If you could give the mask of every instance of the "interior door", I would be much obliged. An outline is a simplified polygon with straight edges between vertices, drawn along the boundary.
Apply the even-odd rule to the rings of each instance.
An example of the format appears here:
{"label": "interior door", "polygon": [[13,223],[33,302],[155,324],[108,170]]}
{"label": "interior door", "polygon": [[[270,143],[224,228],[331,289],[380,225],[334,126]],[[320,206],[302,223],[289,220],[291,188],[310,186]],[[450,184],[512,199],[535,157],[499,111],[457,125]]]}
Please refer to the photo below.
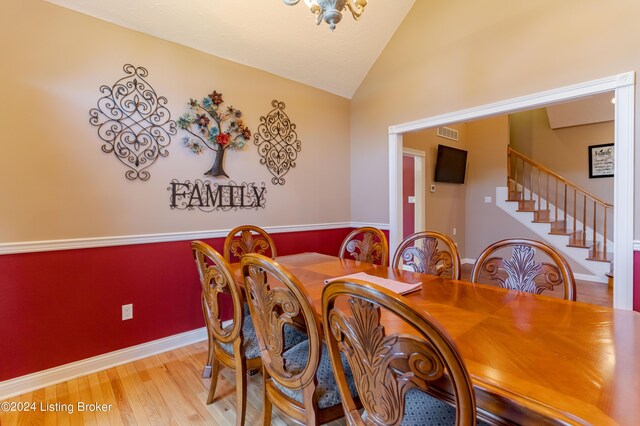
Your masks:
{"label": "interior door", "polygon": [[403,239],[415,232],[415,203],[416,199],[415,188],[415,156],[403,155],[403,176],[402,180],[403,184],[403,211]]}

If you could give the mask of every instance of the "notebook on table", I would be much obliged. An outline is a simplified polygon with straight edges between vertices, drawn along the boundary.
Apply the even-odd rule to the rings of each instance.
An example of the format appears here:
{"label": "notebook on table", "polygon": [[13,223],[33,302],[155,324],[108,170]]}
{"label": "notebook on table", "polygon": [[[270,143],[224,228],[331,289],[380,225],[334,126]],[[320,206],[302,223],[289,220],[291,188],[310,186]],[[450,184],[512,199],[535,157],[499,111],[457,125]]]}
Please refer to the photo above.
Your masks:
{"label": "notebook on table", "polygon": [[370,275],[364,272],[361,272],[343,276],[324,280],[325,284],[329,283],[336,280],[343,280],[356,279],[370,282],[382,286],[395,293],[403,295],[419,290],[422,286],[422,282],[412,283],[406,283],[390,279]]}

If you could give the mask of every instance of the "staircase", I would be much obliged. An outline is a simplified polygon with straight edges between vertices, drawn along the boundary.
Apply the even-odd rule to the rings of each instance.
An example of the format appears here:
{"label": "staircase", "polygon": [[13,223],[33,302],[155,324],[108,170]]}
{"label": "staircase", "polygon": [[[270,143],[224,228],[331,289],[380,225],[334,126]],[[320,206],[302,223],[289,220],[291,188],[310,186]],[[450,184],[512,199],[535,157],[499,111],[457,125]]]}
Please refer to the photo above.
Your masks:
{"label": "staircase", "polygon": [[548,169],[509,147],[507,163],[507,187],[497,188],[496,195],[496,205],[549,243],[560,252],[569,257],[592,273],[591,277],[578,274],[580,278],[603,282],[607,281],[605,274],[609,272],[613,254],[607,250],[613,247],[613,243],[608,237],[612,232],[613,204],[608,204]]}

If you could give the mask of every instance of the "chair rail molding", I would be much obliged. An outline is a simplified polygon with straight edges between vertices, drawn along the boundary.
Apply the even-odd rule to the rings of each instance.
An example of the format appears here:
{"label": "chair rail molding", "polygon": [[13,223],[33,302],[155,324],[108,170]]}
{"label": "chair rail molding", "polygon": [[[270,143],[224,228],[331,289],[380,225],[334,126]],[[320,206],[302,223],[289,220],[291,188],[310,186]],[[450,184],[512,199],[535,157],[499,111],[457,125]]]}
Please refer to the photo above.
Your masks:
{"label": "chair rail molding", "polygon": [[462,110],[400,124],[390,126],[388,130],[389,138],[389,217],[390,221],[389,244],[392,256],[402,239],[402,211],[401,196],[402,174],[402,137],[403,133],[441,126],[456,122],[463,122],[528,109],[536,108],[556,102],[571,100],[586,96],[615,90],[615,140],[614,227],[614,273],[617,284],[614,288],[613,303],[614,308],[629,310],[633,310],[633,254],[635,245],[633,239],[634,162],[635,72],[631,71],[607,77]]}
{"label": "chair rail molding", "polygon": [[[139,244],[147,244],[165,242],[188,241],[202,239],[225,238],[230,229],[193,231],[169,233],[101,237],[69,239],[0,243],[0,255],[65,250],[120,246]],[[347,228],[356,228],[366,226],[370,226],[385,230],[389,230],[389,224],[358,222],[335,222],[328,223],[276,226],[267,226],[261,227],[271,234],[294,232],[316,231]]]}

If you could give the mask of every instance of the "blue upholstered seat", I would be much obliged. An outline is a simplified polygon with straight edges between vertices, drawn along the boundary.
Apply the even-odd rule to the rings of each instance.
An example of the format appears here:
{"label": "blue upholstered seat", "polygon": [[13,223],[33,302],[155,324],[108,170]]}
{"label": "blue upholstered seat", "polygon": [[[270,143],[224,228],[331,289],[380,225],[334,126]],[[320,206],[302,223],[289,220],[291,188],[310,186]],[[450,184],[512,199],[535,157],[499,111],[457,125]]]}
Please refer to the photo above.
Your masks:
{"label": "blue upholstered seat", "polygon": [[[403,420],[400,426],[422,426],[426,425],[435,426],[448,426],[455,425],[456,413],[455,408],[417,389],[410,389],[405,396],[405,411]],[[476,425],[483,426],[488,424],[482,421],[478,420]]]}
{"label": "blue upholstered seat", "polygon": [[[316,375],[318,383],[316,391],[318,398],[318,407],[321,409],[330,407],[341,404],[341,399],[335,378],[332,369],[331,363],[326,345],[322,343],[322,349],[320,363]],[[304,368],[308,361],[309,347],[309,341],[307,340],[290,349],[283,354],[286,370],[294,375],[300,373]],[[287,388],[274,381],[274,385],[286,395],[298,402],[303,403],[303,396],[301,391]],[[357,396],[357,392],[351,370],[347,361],[341,354],[342,362],[344,367],[347,380],[352,395]]]}
{"label": "blue upholstered seat", "polygon": [[[244,349],[246,359],[250,359],[260,357],[260,350],[257,339],[254,325],[251,316],[247,314],[244,318],[242,330],[244,339]],[[284,327],[285,349],[291,348],[308,339],[307,335],[290,326],[286,325]],[[218,343],[219,346],[225,351],[231,354],[234,354],[233,344],[229,343]],[[227,328],[233,327],[230,324]]]}

